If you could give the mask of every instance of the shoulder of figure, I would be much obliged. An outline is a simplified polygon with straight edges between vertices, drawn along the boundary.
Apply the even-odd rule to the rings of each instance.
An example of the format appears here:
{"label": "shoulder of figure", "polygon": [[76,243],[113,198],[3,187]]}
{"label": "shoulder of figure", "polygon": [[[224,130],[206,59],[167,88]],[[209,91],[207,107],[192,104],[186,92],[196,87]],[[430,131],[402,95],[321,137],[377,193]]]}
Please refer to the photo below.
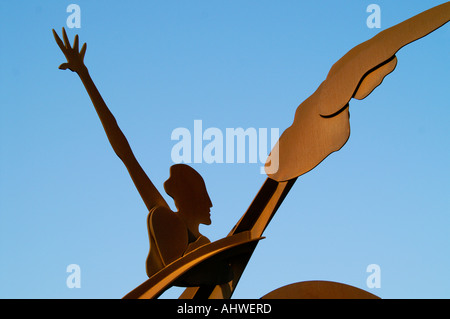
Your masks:
{"label": "shoulder of figure", "polygon": [[156,243],[165,261],[175,259],[182,256],[183,252],[186,250],[188,243],[188,234],[186,226],[180,218],[173,211],[166,207],[160,206],[151,210],[149,214],[148,225],[150,234],[154,237]]}
{"label": "shoulder of figure", "polygon": [[163,225],[165,226],[172,225],[175,227],[180,226],[184,226],[184,224],[181,219],[177,216],[177,214],[170,209],[161,205],[150,210],[148,217],[149,223],[153,226],[158,227],[158,225]]}

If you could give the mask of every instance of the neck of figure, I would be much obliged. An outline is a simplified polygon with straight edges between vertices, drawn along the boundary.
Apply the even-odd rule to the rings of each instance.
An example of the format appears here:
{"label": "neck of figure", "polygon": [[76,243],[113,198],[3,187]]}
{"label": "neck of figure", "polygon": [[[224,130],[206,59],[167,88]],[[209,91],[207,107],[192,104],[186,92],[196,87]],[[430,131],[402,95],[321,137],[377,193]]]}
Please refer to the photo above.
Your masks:
{"label": "neck of figure", "polygon": [[[192,218],[182,210],[178,211],[178,215],[184,223],[186,225],[187,229],[190,234],[189,239],[194,241],[201,236],[200,232],[199,231],[199,224],[196,220]],[[190,238],[193,237],[195,238]]]}

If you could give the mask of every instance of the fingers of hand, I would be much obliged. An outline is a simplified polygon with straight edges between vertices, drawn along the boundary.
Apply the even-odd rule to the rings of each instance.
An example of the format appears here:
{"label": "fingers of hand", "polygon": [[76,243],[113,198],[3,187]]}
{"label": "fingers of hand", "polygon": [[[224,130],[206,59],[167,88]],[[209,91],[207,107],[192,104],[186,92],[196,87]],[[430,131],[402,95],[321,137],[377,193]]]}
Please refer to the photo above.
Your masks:
{"label": "fingers of hand", "polygon": [[67,34],[64,27],[62,29],[63,38],[65,46],[67,49],[71,48],[69,38],[68,40]]}
{"label": "fingers of hand", "polygon": [[84,43],[80,51],[79,50],[79,38],[78,34],[76,35],[75,36],[74,41],[73,48],[71,46],[66,32],[64,28],[63,26],[62,31],[64,43],[53,28],[52,30],[53,34],[56,41],[58,45],[63,52],[67,52],[67,50],[73,49],[73,50],[78,53],[78,51],[83,58],[86,50],[86,43]]}
{"label": "fingers of hand", "polygon": [[62,41],[59,37],[57,33],[56,33],[54,29],[52,29],[54,37],[58,45],[63,52],[65,51],[65,47]]}
{"label": "fingers of hand", "polygon": [[77,52],[78,52],[79,44],[79,40],[78,35],[75,35],[73,49]]}
{"label": "fingers of hand", "polygon": [[84,43],[80,51],[80,56],[83,61],[84,59],[85,53],[87,48],[87,44],[85,43]]}

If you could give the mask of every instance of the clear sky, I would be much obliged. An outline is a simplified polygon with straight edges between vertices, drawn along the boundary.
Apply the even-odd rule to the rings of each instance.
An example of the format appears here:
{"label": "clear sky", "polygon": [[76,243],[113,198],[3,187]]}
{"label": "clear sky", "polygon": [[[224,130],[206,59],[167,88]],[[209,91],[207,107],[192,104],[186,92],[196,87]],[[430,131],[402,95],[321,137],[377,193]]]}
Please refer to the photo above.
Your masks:
{"label": "clear sky", "polygon": [[[343,1],[70,1],[51,0],[45,1],[0,1],[0,298],[120,298],[145,280],[145,262],[149,248],[146,221],[147,211],[120,159],[113,153],[84,87],[75,72],[57,70],[65,58],[54,41],[51,30],[65,26],[71,41],[77,32],[81,42],[88,42],[85,62],[97,86],[128,139],[139,162],[160,191],[173,163],[171,134],[177,127],[193,131],[194,120],[202,120],[203,130],[212,127],[224,132],[229,128],[279,128],[280,133],[291,125],[296,107],[317,89],[332,65],[350,49],[381,31],[445,1],[363,1],[359,0]],[[258,298],[283,285],[306,280],[330,280],[356,286],[384,298],[450,298],[450,199],[449,58],[449,25],[399,50],[397,68],[366,100],[350,102],[351,137],[345,146],[310,172],[300,177],[270,224],[256,250],[235,292],[234,298]],[[261,163],[204,163],[192,164],[204,177],[213,205],[211,226],[201,226],[201,232],[213,241],[225,237],[249,205],[266,177],[260,174]],[[81,28],[68,29],[66,7],[73,2],[81,7]],[[381,7],[381,28],[368,28],[366,7],[373,2]],[[68,288],[66,266],[77,263],[81,269],[81,288]],[[367,265],[380,265],[381,288],[367,288]],[[177,298],[181,289],[170,289],[163,297]]]}

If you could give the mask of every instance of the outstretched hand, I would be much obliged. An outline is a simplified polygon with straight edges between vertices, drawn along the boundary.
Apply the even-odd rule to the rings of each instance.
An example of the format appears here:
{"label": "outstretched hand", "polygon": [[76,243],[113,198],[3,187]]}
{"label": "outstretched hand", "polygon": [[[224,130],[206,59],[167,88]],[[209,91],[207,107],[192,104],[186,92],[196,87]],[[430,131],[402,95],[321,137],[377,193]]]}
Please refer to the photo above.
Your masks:
{"label": "outstretched hand", "polygon": [[58,68],[64,70],[69,69],[74,72],[78,73],[86,68],[84,64],[84,57],[86,50],[86,44],[85,42],[79,52],[79,42],[78,35],[75,35],[73,46],[72,48],[71,46],[65,30],[63,26],[62,32],[64,43],[63,42],[53,28],[52,31],[56,41],[61,50],[64,54],[67,59],[67,63],[62,63]]}

